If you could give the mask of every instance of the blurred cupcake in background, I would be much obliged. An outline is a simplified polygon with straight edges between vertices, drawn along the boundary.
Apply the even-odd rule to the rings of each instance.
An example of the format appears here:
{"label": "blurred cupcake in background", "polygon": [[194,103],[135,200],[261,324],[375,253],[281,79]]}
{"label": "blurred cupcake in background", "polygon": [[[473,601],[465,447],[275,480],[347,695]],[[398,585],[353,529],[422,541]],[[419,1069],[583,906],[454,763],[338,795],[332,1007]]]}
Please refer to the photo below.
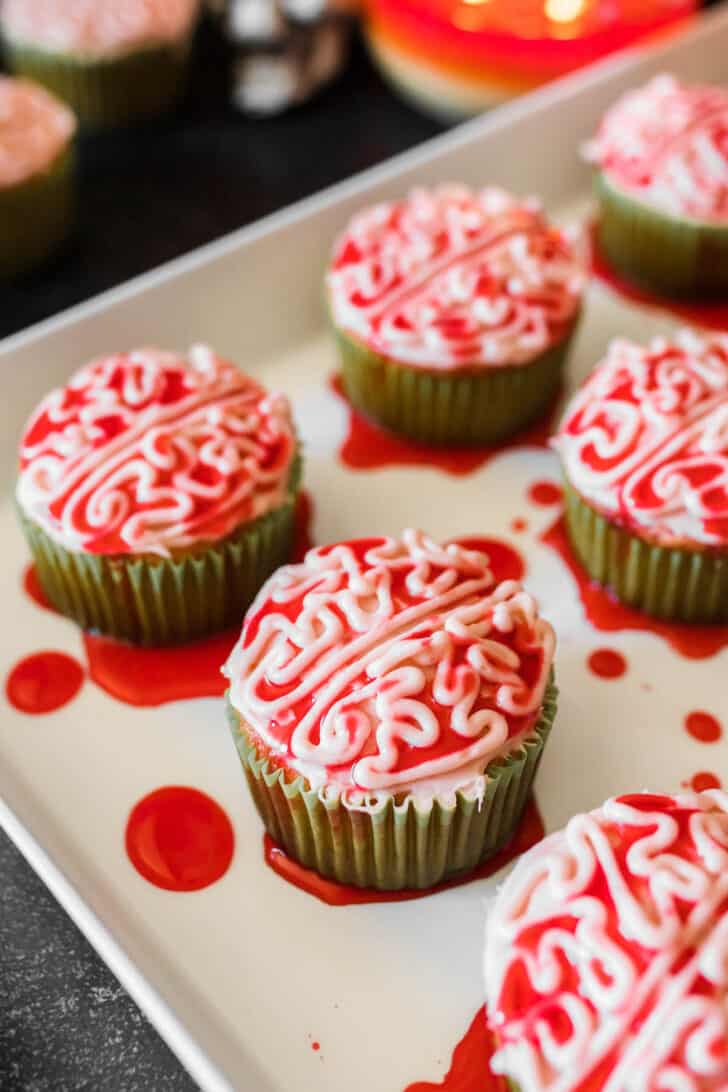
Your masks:
{"label": "blurred cupcake in background", "polygon": [[209,0],[211,10],[217,15],[224,34],[235,51],[233,70],[232,97],[234,105],[243,112],[259,116],[273,115],[306,101],[338,75],[348,59],[352,21],[350,9],[337,0]]}
{"label": "blurred cupcake in background", "polygon": [[84,125],[111,126],[161,114],[172,106],[183,90],[192,40],[200,9],[200,0],[1,0],[0,25],[8,65],[15,72],[35,78],[71,105]]}
{"label": "blurred cupcake in background", "polygon": [[75,199],[74,174],[74,148],[76,121],[71,111],[43,88],[29,81],[0,76],[0,276],[8,277],[25,272],[50,257],[67,237],[73,224]]}

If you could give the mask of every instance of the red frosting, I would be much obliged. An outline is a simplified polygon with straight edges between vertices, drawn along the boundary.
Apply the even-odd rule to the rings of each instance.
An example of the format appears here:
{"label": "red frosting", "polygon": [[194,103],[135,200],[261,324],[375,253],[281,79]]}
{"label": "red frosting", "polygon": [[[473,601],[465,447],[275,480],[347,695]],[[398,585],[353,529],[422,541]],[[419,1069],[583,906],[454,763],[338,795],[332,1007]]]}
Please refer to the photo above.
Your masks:
{"label": "red frosting", "polygon": [[18,500],[25,513],[67,549],[103,554],[155,553],[166,557],[171,550],[218,539],[277,506],[286,496],[296,445],[288,404],[281,396],[274,396],[205,347],[195,347],[187,359],[155,350],[140,350],[99,359],[78,372],[65,388],[48,394],[29,421],[21,443]]}

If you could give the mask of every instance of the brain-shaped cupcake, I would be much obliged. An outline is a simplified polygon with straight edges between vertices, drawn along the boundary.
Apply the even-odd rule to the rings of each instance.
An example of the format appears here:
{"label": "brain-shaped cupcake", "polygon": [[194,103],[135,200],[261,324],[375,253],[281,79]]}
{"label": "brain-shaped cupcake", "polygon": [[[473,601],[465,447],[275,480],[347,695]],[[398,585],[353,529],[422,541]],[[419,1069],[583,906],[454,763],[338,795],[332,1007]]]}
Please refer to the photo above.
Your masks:
{"label": "brain-shaped cupcake", "polygon": [[605,115],[596,137],[587,148],[588,156],[618,188],[671,215],[688,217],[722,224],[728,220],[728,94],[723,88],[703,85],[682,85],[672,76],[663,75],[624,96]]}
{"label": "brain-shaped cupcake", "polygon": [[586,502],[618,524],[634,529],[651,541],[725,546],[728,542],[728,335],[700,335],[684,330],[671,342],[658,338],[645,348],[621,339],[612,344],[604,362],[597,367],[572,403],[556,440],[568,481]]}
{"label": "brain-shaped cupcake", "polygon": [[140,350],[99,359],[77,372],[66,387],[52,392],[43,400],[29,422],[21,443],[17,496],[22,512],[65,549],[100,554],[149,554],[167,557],[172,551],[223,538],[235,528],[274,509],[286,497],[296,446],[288,404],[282,397],[268,394],[254,381],[204,347],[194,347],[187,358],[156,350]]}
{"label": "brain-shaped cupcake", "polygon": [[329,303],[334,324],[374,352],[411,366],[443,371],[466,367],[483,368],[524,363],[563,338],[578,309],[583,278],[573,250],[562,233],[549,225],[535,203],[518,201],[498,188],[477,192],[450,184],[431,191],[415,190],[404,200],[378,205],[355,216],[336,246],[328,279]]}
{"label": "brain-shaped cupcake", "polygon": [[553,659],[554,631],[538,614],[536,603],[517,581],[495,582],[486,555],[453,544],[440,547],[419,532],[409,531],[400,539],[367,539],[310,550],[303,564],[284,567],[268,582],[248,613],[239,642],[227,666],[231,704],[246,728],[278,765],[304,776],[313,787],[328,785],[346,793],[405,792],[423,783],[430,795],[476,782],[492,759],[518,747],[538,720]]}
{"label": "brain-shaped cupcake", "polygon": [[610,799],[600,810],[576,818],[522,858],[500,892],[489,916],[485,962],[490,1023],[498,1042],[493,1069],[510,1076],[524,1092],[631,1090],[635,1092],[716,1092],[728,1088],[728,795],[714,791],[674,797],[641,794]]}

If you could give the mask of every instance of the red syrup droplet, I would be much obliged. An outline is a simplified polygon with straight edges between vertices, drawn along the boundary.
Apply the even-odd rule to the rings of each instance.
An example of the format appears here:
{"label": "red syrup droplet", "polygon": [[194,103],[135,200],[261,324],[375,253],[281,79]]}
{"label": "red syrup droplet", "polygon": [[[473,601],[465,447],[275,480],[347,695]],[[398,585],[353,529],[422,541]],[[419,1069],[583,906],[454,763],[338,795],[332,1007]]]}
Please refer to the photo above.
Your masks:
{"label": "red syrup droplet", "polygon": [[7,677],[5,690],[8,702],[21,712],[34,715],[52,713],[67,704],[78,694],[84,680],[84,669],[74,658],[64,653],[55,651],[42,651],[23,658],[14,666]]}
{"label": "red syrup droplet", "polygon": [[529,849],[544,837],[544,825],[535,801],[532,797],[527,805],[521,822],[512,840],[504,849],[464,877],[442,883],[427,889],[409,889],[397,891],[384,891],[341,884],[323,877],[293,860],[266,834],[263,839],[264,858],[267,865],[287,882],[330,906],[343,906],[372,903],[410,901],[492,876]]}
{"label": "red syrup droplet", "polygon": [[524,533],[528,528],[528,522],[524,518],[516,517],[511,521],[510,528],[513,533]]}
{"label": "red syrup droplet", "polygon": [[710,789],[720,789],[722,785],[721,779],[712,772],[702,771],[693,775],[687,785],[691,789],[696,792],[701,792]]}
{"label": "red syrup droplet", "polygon": [[690,713],[685,717],[684,724],[686,731],[696,740],[703,743],[711,743],[716,742],[722,737],[722,726],[716,717],[704,711],[695,711]]}
{"label": "red syrup droplet", "polygon": [[294,526],[294,542],[292,554],[292,562],[301,562],[313,544],[311,528],[314,511],[313,501],[309,492],[302,489],[298,494],[296,506]]}
{"label": "red syrup droplet", "polygon": [[311,1043],[311,1047],[313,1051],[318,1052],[320,1049],[320,1043],[317,1041],[315,1041]]}
{"label": "red syrup droplet", "polygon": [[152,648],[139,647],[97,635],[84,634],[83,638],[91,677],[96,684],[117,700],[133,706],[151,707],[178,700],[223,696],[228,684],[220,669],[230,653],[239,635],[237,628],[188,645]]}
{"label": "red syrup droplet", "polygon": [[669,312],[687,322],[701,326],[719,330],[728,330],[728,304],[715,302],[673,301],[657,295],[628,281],[613,269],[599,249],[597,237],[597,225],[594,221],[589,228],[589,238],[592,275],[616,294],[629,301],[641,306]]}
{"label": "red syrup droplet", "polygon": [[528,499],[532,504],[540,506],[549,506],[560,504],[563,499],[563,491],[561,486],[551,481],[544,480],[535,482],[529,487],[527,494]]}
{"label": "red syrup droplet", "polygon": [[492,1035],[487,1025],[485,1008],[480,1008],[463,1038],[456,1046],[452,1056],[451,1067],[443,1080],[437,1083],[429,1082],[417,1082],[409,1085],[404,1092],[486,1092],[507,1092],[507,1084],[504,1079],[493,1074],[490,1069],[490,1061],[494,1052],[494,1044]]}
{"label": "red syrup droplet", "polygon": [[451,540],[468,549],[487,554],[494,579],[498,582],[506,580],[520,580],[524,577],[526,570],[526,564],[520,553],[511,545],[498,539],[475,536],[466,536]]}
{"label": "red syrup droplet", "polygon": [[125,841],[128,857],[141,876],[157,887],[176,892],[196,891],[210,885],[222,877],[230,866],[234,851],[234,832],[228,816],[216,801],[199,790],[183,786],[168,786],[156,790],[141,799],[132,809],[127,822]]}
{"label": "red syrup droplet", "polygon": [[589,656],[587,662],[589,668],[592,673],[603,679],[614,679],[622,677],[627,672],[627,662],[624,656],[618,651],[606,648],[602,648],[593,651]]}
{"label": "red syrup droplet", "polygon": [[622,604],[609,592],[591,580],[574,555],[569,542],[563,517],[560,517],[541,537],[541,541],[557,553],[568,568],[576,583],[587,620],[598,630],[604,632],[639,631],[650,632],[662,638],[678,653],[688,659],[703,659],[711,657],[728,645],[728,625],[697,625],[656,619],[636,609]]}
{"label": "red syrup droplet", "polygon": [[500,444],[473,448],[437,448],[409,441],[385,430],[366,419],[351,407],[344,393],[341,379],[338,374],[331,379],[329,384],[334,393],[344,401],[349,411],[349,425],[347,437],[340,450],[339,457],[345,465],[354,470],[368,470],[394,466],[430,466],[456,476],[466,475],[484,466],[504,451],[526,446],[546,448],[553,430],[552,426],[559,395],[554,400],[553,405],[536,424]]}
{"label": "red syrup droplet", "polygon": [[48,599],[41,585],[35,564],[31,562],[26,567],[23,576],[23,588],[28,597],[40,607],[54,613],[59,613]]}

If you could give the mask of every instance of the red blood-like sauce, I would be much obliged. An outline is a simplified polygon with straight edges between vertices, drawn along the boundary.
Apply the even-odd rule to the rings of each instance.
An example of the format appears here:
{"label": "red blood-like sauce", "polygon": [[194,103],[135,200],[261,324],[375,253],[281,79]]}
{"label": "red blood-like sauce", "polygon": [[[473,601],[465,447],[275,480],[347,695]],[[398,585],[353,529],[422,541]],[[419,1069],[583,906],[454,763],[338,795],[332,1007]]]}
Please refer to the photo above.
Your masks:
{"label": "red blood-like sauce", "polygon": [[556,483],[547,480],[534,482],[529,488],[527,494],[528,499],[532,504],[540,506],[549,506],[559,504],[563,501],[563,491],[561,486]]}
{"label": "red blood-like sauce", "polygon": [[511,521],[510,528],[513,533],[524,533],[528,528],[528,522],[524,518],[516,517]]}
{"label": "red blood-like sauce", "polygon": [[503,1078],[493,1075],[490,1069],[490,1061],[494,1052],[494,1043],[486,1021],[485,1009],[481,1008],[476,1015],[462,1040],[457,1045],[454,1050],[450,1069],[441,1082],[417,1082],[408,1086],[403,1092],[485,1092],[507,1092],[507,1084]]}
{"label": "red blood-like sauce", "polygon": [[593,651],[589,656],[587,662],[592,673],[604,679],[614,679],[623,676],[627,670],[627,662],[624,656],[618,651],[606,648],[602,648]]}
{"label": "red blood-like sauce", "polygon": [[148,707],[178,700],[222,696],[228,685],[220,670],[239,635],[237,628],[188,645],[153,648],[138,647],[96,635],[84,634],[84,644],[88,661],[90,678],[100,687],[116,699],[130,705]]}
{"label": "red blood-like sauce", "polygon": [[589,228],[592,274],[618,295],[633,303],[652,308],[670,312],[686,322],[700,326],[720,330],[728,330],[728,303],[683,301],[674,301],[655,295],[625,279],[613,269],[599,249],[597,239],[597,226],[594,222]]}
{"label": "red blood-like sauce", "polygon": [[699,792],[711,789],[720,789],[722,785],[721,779],[714,773],[707,771],[702,771],[693,775],[690,781],[684,784],[694,791]]}
{"label": "red blood-like sauce", "polygon": [[438,448],[412,442],[388,432],[366,419],[350,406],[344,393],[340,376],[336,375],[330,380],[330,387],[349,407],[348,435],[339,452],[340,459],[349,468],[357,470],[374,469],[397,465],[416,465],[433,467],[456,476],[464,476],[484,466],[503,451],[525,446],[545,448],[553,431],[552,427],[556,403],[534,426],[498,445],[475,448]]}
{"label": "red blood-like sauce", "polygon": [[459,545],[471,550],[486,553],[489,559],[491,571],[496,582],[499,583],[505,580],[521,580],[526,572],[526,563],[519,551],[507,543],[495,538],[472,536],[465,536],[453,540]]}
{"label": "red blood-like sauce", "polygon": [[74,658],[64,653],[55,651],[40,651],[21,660],[14,666],[7,677],[5,689],[8,701],[19,711],[29,714],[46,714],[60,709],[76,696],[84,681],[84,669]]}
{"label": "red blood-like sauce", "polygon": [[728,645],[728,625],[696,625],[655,619],[640,611],[622,604],[609,592],[591,580],[572,552],[563,520],[561,516],[541,537],[542,541],[557,553],[567,566],[577,584],[578,593],[588,620],[596,629],[604,632],[637,631],[651,632],[661,637],[685,658],[702,659],[711,657]]}
{"label": "red blood-like sauce", "polygon": [[322,877],[312,870],[307,869],[292,859],[266,834],[263,839],[264,857],[267,865],[281,877],[294,886],[332,906],[344,906],[367,903],[408,901],[437,893],[444,890],[491,876],[534,845],[544,837],[544,825],[535,801],[530,799],[517,832],[507,847],[466,876],[424,890],[381,891],[340,884]]}
{"label": "red blood-like sauce", "polygon": [[313,1051],[318,1052],[320,1049],[320,1043],[317,1041],[315,1041],[311,1043],[311,1047]]}
{"label": "red blood-like sauce", "polygon": [[199,790],[184,786],[169,786],[155,790],[140,800],[131,811],[126,827],[125,844],[129,859],[141,876],[157,887],[176,892],[195,891],[208,886],[222,877],[230,866],[234,850],[234,832],[228,816],[216,801]]}
{"label": "red blood-like sauce", "polygon": [[720,721],[710,713],[703,711],[695,711],[690,713],[685,717],[684,724],[686,731],[699,742],[710,743],[716,742],[721,738],[723,730]]}

